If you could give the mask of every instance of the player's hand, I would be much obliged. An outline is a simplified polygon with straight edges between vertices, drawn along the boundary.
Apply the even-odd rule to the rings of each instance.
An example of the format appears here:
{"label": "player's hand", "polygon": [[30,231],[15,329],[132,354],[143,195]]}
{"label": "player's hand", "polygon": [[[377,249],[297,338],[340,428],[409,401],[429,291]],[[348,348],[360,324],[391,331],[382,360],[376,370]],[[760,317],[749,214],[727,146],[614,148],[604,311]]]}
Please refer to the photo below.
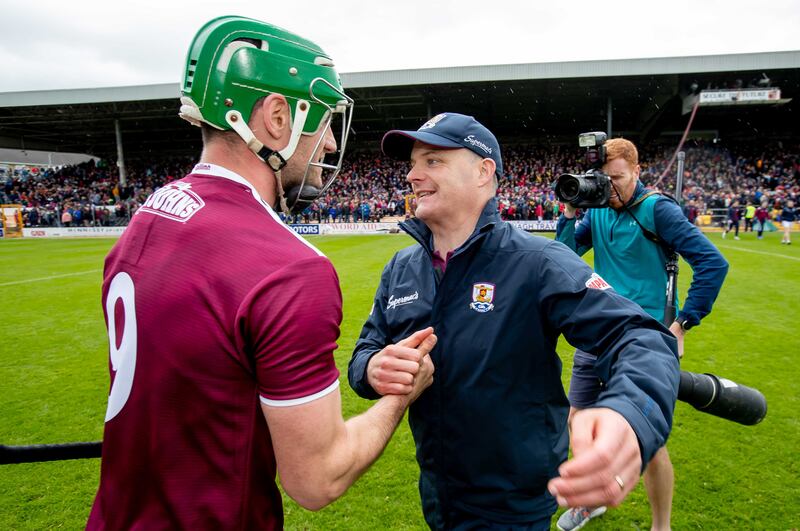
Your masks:
{"label": "player's hand", "polygon": [[588,408],[575,413],[571,425],[571,445],[574,457],[559,467],[560,476],[551,480],[548,485],[549,492],[554,495],[560,506],[571,507],[586,506],[593,507],[602,505],[617,506],[638,483],[642,463],[638,440],[634,431],[624,417],[615,411],[607,408]]}
{"label": "player's hand", "polygon": [[[428,356],[427,364],[425,359],[436,343],[437,338],[433,333],[433,328],[429,327],[417,332],[397,343],[386,347],[370,359],[367,368],[367,374],[368,382],[377,393],[381,395],[393,394],[404,395],[417,391],[417,397],[432,381],[433,366]],[[423,381],[415,386],[415,379],[420,372],[425,365],[425,374],[421,375]],[[422,384],[426,384],[421,389],[416,389]]]}
{"label": "player's hand", "polygon": [[[426,389],[433,383],[434,367],[433,363],[429,354],[425,353],[420,363],[420,369],[414,379],[413,389],[409,395],[409,405],[415,401],[422,393]],[[428,337],[433,339],[433,343],[434,345],[437,337],[433,335]]]}
{"label": "player's hand", "polygon": [[575,218],[577,209],[569,203],[565,203],[564,206],[564,211],[563,213],[566,218],[570,219]]}
{"label": "player's hand", "polygon": [[678,322],[673,322],[669,328],[670,332],[676,337],[678,345],[678,355],[681,360],[684,353],[684,338],[685,332]]}

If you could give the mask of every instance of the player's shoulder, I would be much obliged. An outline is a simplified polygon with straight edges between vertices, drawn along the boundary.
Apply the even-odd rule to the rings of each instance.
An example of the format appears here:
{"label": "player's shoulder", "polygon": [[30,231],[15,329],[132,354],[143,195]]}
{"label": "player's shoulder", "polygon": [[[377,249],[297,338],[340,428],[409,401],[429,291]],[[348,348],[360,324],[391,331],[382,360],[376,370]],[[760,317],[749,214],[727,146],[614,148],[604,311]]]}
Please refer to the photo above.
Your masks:
{"label": "player's shoulder", "polygon": [[247,184],[226,178],[203,174],[190,174],[183,181],[196,189],[199,196],[206,199],[209,209],[205,214],[204,230],[211,230],[218,236],[227,235],[226,240],[236,241],[237,247],[276,257],[289,257],[294,260],[324,255],[319,249],[299,235],[281,219],[278,213],[261,199],[255,191]]}
{"label": "player's shoulder", "polygon": [[216,209],[234,209],[241,214],[258,213],[263,207],[262,203],[252,187],[248,183],[208,174],[189,174],[183,179],[175,182],[189,187],[202,199]]}
{"label": "player's shoulder", "polygon": [[309,289],[322,292],[333,291],[339,292],[339,281],[337,273],[331,261],[326,256],[321,255],[306,256],[285,262],[279,267],[270,272],[264,279],[263,284],[268,286],[279,287],[283,292],[288,293],[300,294],[302,290]]}
{"label": "player's shoulder", "polygon": [[302,260],[321,257],[323,262],[327,261],[321,250],[299,235],[281,219],[278,213],[261,199],[247,183],[207,174],[191,174],[176,183],[195,194],[204,206],[196,215],[184,223],[184,231],[189,245],[199,245],[197,241],[207,242],[208,252],[217,255],[227,255],[232,260],[248,262],[253,270],[271,271]]}
{"label": "player's shoulder", "polygon": [[254,269],[260,269],[266,272],[282,269],[289,270],[295,269],[301,277],[308,270],[320,268],[335,271],[332,263],[319,248],[293,231],[290,227],[278,219],[258,226],[240,228],[236,243],[237,252],[249,262]]}
{"label": "player's shoulder", "polygon": [[174,222],[175,226],[194,227],[209,222],[216,222],[223,218],[233,223],[241,223],[245,219],[258,211],[255,207],[258,201],[253,195],[250,187],[245,184],[223,178],[202,174],[190,174],[183,178],[164,184],[148,196],[137,211],[137,217],[142,215],[144,219],[157,218]]}

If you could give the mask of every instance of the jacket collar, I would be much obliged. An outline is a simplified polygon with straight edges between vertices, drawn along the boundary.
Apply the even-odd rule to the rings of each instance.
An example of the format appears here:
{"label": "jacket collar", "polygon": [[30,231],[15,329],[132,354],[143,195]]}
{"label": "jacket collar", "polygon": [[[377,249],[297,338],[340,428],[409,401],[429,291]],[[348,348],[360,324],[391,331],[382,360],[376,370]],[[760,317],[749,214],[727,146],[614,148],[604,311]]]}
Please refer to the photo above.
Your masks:
{"label": "jacket collar", "polygon": [[[454,251],[454,255],[458,254],[463,249],[468,247],[474,241],[482,235],[488,232],[498,223],[502,221],[498,211],[498,205],[496,197],[492,197],[485,205],[479,217],[474,231],[460,247]],[[432,234],[430,230],[424,222],[416,217],[399,224],[400,228],[406,232],[416,240],[427,251],[429,255],[433,256]]]}

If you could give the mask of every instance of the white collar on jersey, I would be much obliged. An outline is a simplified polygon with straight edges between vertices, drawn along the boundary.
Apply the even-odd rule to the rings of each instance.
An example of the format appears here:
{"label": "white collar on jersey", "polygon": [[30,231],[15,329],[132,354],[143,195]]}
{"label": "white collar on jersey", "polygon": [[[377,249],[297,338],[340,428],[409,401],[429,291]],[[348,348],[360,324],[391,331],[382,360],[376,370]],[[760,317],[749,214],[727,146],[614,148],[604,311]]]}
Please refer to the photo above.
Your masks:
{"label": "white collar on jersey", "polygon": [[262,199],[257,191],[249,181],[237,173],[236,173],[221,166],[207,163],[197,163],[191,172],[192,173],[225,178],[243,185],[247,187],[258,201],[269,208],[272,213],[273,211],[272,207],[267,202]]}

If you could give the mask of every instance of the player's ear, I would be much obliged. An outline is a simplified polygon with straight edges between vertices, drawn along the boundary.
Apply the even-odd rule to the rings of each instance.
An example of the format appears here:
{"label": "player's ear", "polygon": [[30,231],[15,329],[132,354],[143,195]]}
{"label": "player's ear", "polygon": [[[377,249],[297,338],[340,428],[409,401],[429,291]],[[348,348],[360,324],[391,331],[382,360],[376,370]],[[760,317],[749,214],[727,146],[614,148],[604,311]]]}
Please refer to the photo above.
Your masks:
{"label": "player's ear", "polygon": [[291,115],[289,105],[285,97],[279,94],[271,94],[262,100],[260,108],[254,111],[254,116],[263,130],[271,139],[278,140],[284,138],[288,139],[291,134]]}

